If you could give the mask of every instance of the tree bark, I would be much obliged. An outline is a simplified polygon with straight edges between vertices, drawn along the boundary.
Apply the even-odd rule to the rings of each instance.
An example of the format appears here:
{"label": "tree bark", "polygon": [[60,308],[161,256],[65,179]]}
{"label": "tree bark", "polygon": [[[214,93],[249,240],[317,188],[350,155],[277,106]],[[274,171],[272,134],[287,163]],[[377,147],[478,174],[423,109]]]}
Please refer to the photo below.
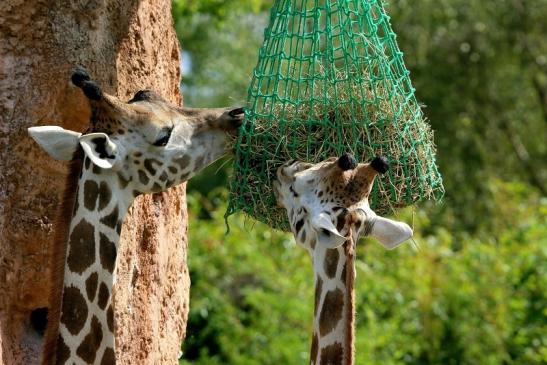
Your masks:
{"label": "tree bark", "polygon": [[[56,125],[82,132],[89,121],[89,106],[84,96],[68,82],[72,68],[77,65],[85,66],[106,92],[128,99],[139,89],[152,88],[173,102],[181,102],[179,91],[179,47],[172,25],[171,0],[56,0],[1,0],[0,5],[0,333],[0,364],[37,364],[41,352],[43,311],[37,310],[48,306],[49,274],[48,266],[51,249],[53,222],[62,192],[66,165],[53,160],[37,147],[27,135],[27,128],[36,125]],[[187,224],[185,186],[181,186],[164,193],[140,197],[131,208],[123,228],[114,298],[118,364],[176,364],[185,332],[189,298],[189,277],[186,264]]]}

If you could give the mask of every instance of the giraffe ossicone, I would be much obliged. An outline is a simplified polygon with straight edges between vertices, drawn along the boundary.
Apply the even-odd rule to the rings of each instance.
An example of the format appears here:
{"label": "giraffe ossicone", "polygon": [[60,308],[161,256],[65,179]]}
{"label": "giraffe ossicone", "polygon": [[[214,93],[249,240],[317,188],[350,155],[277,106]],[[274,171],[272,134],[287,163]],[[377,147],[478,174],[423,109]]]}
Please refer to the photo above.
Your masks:
{"label": "giraffe ossicone", "polygon": [[393,249],[412,236],[412,229],[405,223],[378,216],[370,207],[368,200],[376,176],[387,171],[388,167],[387,160],[383,157],[376,157],[371,163],[358,163],[352,155],[345,154],[339,158],[331,158],[316,164],[291,160],[277,169],[277,179],[274,183],[274,191],[279,205],[286,209],[291,229],[297,243],[307,249],[311,256],[315,275],[315,309],[310,361],[312,365],[323,365],[354,364],[354,298],[353,285],[355,277],[355,245],[360,236],[374,236],[386,249]]}
{"label": "giraffe ossicone", "polygon": [[72,74],[72,83],[83,91],[91,106],[91,118],[88,130],[84,133],[67,130],[57,126],[41,126],[29,128],[29,135],[54,159],[71,161],[60,218],[56,225],[51,266],[52,286],[42,365],[89,364],[115,365],[114,311],[111,300],[115,281],[116,263],[121,227],[126,213],[136,196],[143,193],[159,192],[186,181],[203,168],[224,155],[228,149],[229,134],[235,134],[243,122],[244,112],[242,108],[183,108],[172,104],[150,90],[142,90],[126,103],[104,92],[84,69],[79,68]]}

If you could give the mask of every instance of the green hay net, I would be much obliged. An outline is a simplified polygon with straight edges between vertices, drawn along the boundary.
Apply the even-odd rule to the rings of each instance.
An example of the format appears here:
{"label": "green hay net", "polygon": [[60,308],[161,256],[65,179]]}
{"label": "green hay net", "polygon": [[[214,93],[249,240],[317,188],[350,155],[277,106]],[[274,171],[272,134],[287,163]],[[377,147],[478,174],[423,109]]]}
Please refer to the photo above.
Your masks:
{"label": "green hay net", "polygon": [[435,162],[435,149],[430,128],[414,95],[414,90],[381,0],[276,0],[271,11],[270,18],[248,93],[248,107],[245,124],[241,129],[236,145],[235,170],[232,176],[230,200],[227,216],[241,210],[258,220],[280,229],[288,229],[285,211],[277,206],[272,187],[277,168],[285,162],[294,159],[316,162],[347,152],[353,153],[360,162],[365,162],[380,154],[385,155],[390,163],[390,171],[376,182],[370,199],[371,207],[381,214],[392,212],[394,208],[405,206],[422,199],[439,199],[444,192],[441,178]]}

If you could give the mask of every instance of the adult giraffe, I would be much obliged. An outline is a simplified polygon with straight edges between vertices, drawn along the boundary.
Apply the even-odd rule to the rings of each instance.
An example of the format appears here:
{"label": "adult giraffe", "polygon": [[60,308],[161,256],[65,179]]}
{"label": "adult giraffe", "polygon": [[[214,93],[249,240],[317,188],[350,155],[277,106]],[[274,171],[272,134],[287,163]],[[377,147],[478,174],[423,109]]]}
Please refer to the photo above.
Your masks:
{"label": "adult giraffe", "polygon": [[408,225],[378,216],[369,207],[368,199],[376,175],[387,171],[388,166],[384,157],[377,157],[369,164],[358,164],[353,156],[345,154],[339,158],[331,158],[316,164],[292,161],[281,166],[277,172],[277,179],[274,183],[274,190],[279,204],[286,208],[291,229],[297,242],[309,251],[311,256],[315,275],[315,304],[310,362],[313,365],[354,365],[354,311],[355,245],[360,236],[373,235],[387,248],[393,248],[412,236],[412,230]]}
{"label": "adult giraffe", "polygon": [[174,106],[150,90],[139,91],[127,104],[103,92],[84,69],[77,69],[72,76],[72,83],[81,89],[90,101],[92,112],[89,129],[83,134],[53,126],[31,127],[28,132],[36,142],[53,157],[60,160],[70,160],[70,170],[65,189],[60,225],[56,230],[52,270],[52,290],[42,363],[46,365],[77,364],[115,365],[114,315],[111,303],[112,291],[115,282],[116,260],[122,223],[127,210],[136,196],[143,193],[159,192],[183,182],[226,153],[227,133],[235,133],[243,120],[243,108],[190,109]]}

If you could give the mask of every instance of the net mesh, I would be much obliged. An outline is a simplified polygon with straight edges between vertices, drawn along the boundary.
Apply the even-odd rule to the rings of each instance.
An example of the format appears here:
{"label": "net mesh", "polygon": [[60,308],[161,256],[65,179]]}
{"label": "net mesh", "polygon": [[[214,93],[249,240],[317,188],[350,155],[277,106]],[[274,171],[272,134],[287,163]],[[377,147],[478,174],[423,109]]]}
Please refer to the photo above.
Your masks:
{"label": "net mesh", "polygon": [[242,126],[236,142],[235,166],[230,185],[230,200],[227,216],[241,210],[253,217],[276,228],[288,229],[285,211],[277,206],[272,187],[277,168],[287,161],[294,159],[316,162],[347,152],[353,153],[359,161],[365,162],[377,155],[385,155],[390,163],[390,171],[375,182],[370,200],[372,208],[382,214],[423,199],[439,199],[444,192],[441,177],[435,162],[435,148],[430,128],[415,97],[413,88],[393,31],[381,0],[275,0],[248,93],[248,108],[246,112],[246,123]]}

